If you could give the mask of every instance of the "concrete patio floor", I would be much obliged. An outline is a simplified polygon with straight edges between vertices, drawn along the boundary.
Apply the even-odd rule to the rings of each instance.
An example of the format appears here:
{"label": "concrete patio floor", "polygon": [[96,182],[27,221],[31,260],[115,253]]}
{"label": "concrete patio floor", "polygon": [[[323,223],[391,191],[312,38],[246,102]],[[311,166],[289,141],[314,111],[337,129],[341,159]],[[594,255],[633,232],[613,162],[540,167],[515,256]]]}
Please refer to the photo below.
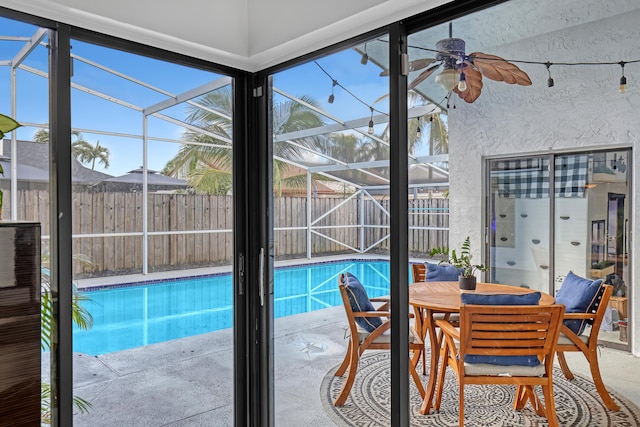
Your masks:
{"label": "concrete patio floor", "polygon": [[[74,394],[83,397],[93,404],[90,414],[75,415],[74,426],[233,426],[232,365],[232,330],[224,330],[148,346],[94,357],[80,354],[74,354]],[[324,409],[320,397],[320,384],[327,372],[342,361],[347,342],[344,338],[345,317],[341,306],[275,320],[275,401],[277,426],[334,426]],[[600,354],[601,370],[606,385],[640,406],[640,359],[620,351],[603,348]],[[567,354],[567,359],[574,372],[589,376],[588,365],[580,354]]]}

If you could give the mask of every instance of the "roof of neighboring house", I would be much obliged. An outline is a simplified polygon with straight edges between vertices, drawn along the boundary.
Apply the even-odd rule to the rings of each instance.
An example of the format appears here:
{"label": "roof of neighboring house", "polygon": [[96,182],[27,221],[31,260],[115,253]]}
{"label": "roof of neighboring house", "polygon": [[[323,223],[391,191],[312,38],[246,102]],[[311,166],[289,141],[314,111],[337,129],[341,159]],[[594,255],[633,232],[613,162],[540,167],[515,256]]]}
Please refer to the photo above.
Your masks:
{"label": "roof of neighboring house", "polygon": [[[143,169],[139,168],[131,171],[124,175],[105,179],[93,187],[94,190],[105,191],[105,190],[116,191],[141,191],[143,180]],[[151,170],[147,170],[147,184],[150,191],[175,190],[187,188],[187,181],[160,174],[156,171]]]}
{"label": "roof of neighboring house", "polygon": [[[49,144],[22,140],[17,140],[18,180],[41,181],[48,181],[49,177]],[[87,168],[80,163],[76,158],[72,158],[72,183],[77,184],[93,185],[111,176],[107,174]],[[11,155],[11,140],[3,139],[3,155],[5,159],[9,159]],[[33,171],[34,168],[45,172],[45,176]],[[28,175],[23,176],[20,171],[30,171]],[[5,171],[5,178],[8,178],[7,169],[3,163]]]}
{"label": "roof of neighboring house", "polygon": [[[17,172],[18,180],[27,181],[32,181],[47,182],[49,179],[49,172],[35,167],[19,163],[17,165]],[[0,164],[3,169],[4,174],[0,178],[6,179],[10,179],[12,175],[11,164],[10,158],[4,157],[0,157]]]}

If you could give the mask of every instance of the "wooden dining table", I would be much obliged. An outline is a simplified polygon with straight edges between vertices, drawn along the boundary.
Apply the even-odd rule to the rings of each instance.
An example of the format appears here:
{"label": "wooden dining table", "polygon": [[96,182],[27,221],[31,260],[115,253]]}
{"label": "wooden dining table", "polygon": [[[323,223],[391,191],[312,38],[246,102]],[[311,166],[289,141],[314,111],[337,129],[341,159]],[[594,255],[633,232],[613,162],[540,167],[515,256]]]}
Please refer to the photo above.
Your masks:
{"label": "wooden dining table", "polygon": [[[425,338],[428,334],[431,347],[429,379],[423,402],[420,410],[421,414],[428,414],[431,409],[436,383],[441,344],[437,338],[434,314],[445,314],[459,313],[461,302],[461,292],[458,282],[422,282],[414,283],[409,286],[409,303],[414,309],[416,315],[415,326],[426,344]],[[522,294],[536,292],[536,290],[509,285],[478,282],[475,292],[486,294]],[[540,305],[552,305],[555,301],[554,297],[541,291]]]}

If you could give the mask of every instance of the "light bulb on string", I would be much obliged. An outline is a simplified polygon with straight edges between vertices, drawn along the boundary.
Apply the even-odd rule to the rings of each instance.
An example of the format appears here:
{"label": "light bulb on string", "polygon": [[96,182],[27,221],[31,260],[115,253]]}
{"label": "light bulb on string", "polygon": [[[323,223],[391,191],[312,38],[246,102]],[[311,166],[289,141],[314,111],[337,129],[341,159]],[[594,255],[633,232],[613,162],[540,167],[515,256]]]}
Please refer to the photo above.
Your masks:
{"label": "light bulb on string", "polygon": [[467,90],[466,76],[464,72],[462,71],[461,70],[459,77],[459,81],[457,87],[460,92],[463,92]]}
{"label": "light bulb on string", "polygon": [[421,126],[420,125],[420,117],[416,118],[417,124],[416,136],[418,139],[422,138]]}
{"label": "light bulb on string", "polygon": [[621,65],[622,73],[619,84],[619,92],[621,93],[625,93],[626,91],[626,86],[627,82],[626,78],[624,74],[624,69],[625,63],[624,61],[620,61],[619,63],[620,67]]}
{"label": "light bulb on string", "polygon": [[368,126],[368,134],[372,135],[374,132],[374,128],[373,115],[374,109],[373,107],[369,107],[371,112],[371,117]]}
{"label": "light bulb on string", "polygon": [[546,63],[545,63],[548,73],[547,86],[549,87],[553,87],[554,85],[554,80],[551,76],[550,71],[550,65],[551,67],[552,63],[548,62]]}
{"label": "light bulb on string", "polygon": [[331,90],[331,94],[328,99],[328,103],[331,104],[333,103],[335,98],[334,93],[334,87],[338,84],[337,80],[333,80],[332,88]]}

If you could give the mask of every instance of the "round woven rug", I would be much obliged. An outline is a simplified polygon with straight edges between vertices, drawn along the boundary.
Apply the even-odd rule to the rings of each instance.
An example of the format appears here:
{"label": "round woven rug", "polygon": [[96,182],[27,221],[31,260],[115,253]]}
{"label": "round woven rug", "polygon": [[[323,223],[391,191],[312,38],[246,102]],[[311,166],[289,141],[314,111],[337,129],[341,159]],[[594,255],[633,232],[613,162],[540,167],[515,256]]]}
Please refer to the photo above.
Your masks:
{"label": "round woven rug", "polygon": [[[334,407],[333,402],[341,388],[344,378],[334,376],[337,366],[328,372],[321,385],[321,399],[326,410],[337,425],[356,426],[390,426],[390,351],[365,353],[361,359],[354,385],[344,407]],[[610,394],[620,407],[620,411],[609,411],[602,402],[593,384],[589,379],[576,375],[573,381],[566,380],[559,368],[554,368],[554,393],[558,421],[561,426],[640,426],[640,408],[611,390]],[[465,390],[465,425],[483,427],[514,426],[549,426],[546,418],[535,415],[529,402],[522,411],[514,411],[512,406],[515,392],[515,386],[492,385],[488,386],[466,385]],[[448,368],[440,412],[423,415],[418,412],[422,402],[415,386],[412,382],[410,400],[411,426],[458,426],[458,412],[459,398],[457,381],[453,372]],[[540,396],[542,390],[536,389]]]}

